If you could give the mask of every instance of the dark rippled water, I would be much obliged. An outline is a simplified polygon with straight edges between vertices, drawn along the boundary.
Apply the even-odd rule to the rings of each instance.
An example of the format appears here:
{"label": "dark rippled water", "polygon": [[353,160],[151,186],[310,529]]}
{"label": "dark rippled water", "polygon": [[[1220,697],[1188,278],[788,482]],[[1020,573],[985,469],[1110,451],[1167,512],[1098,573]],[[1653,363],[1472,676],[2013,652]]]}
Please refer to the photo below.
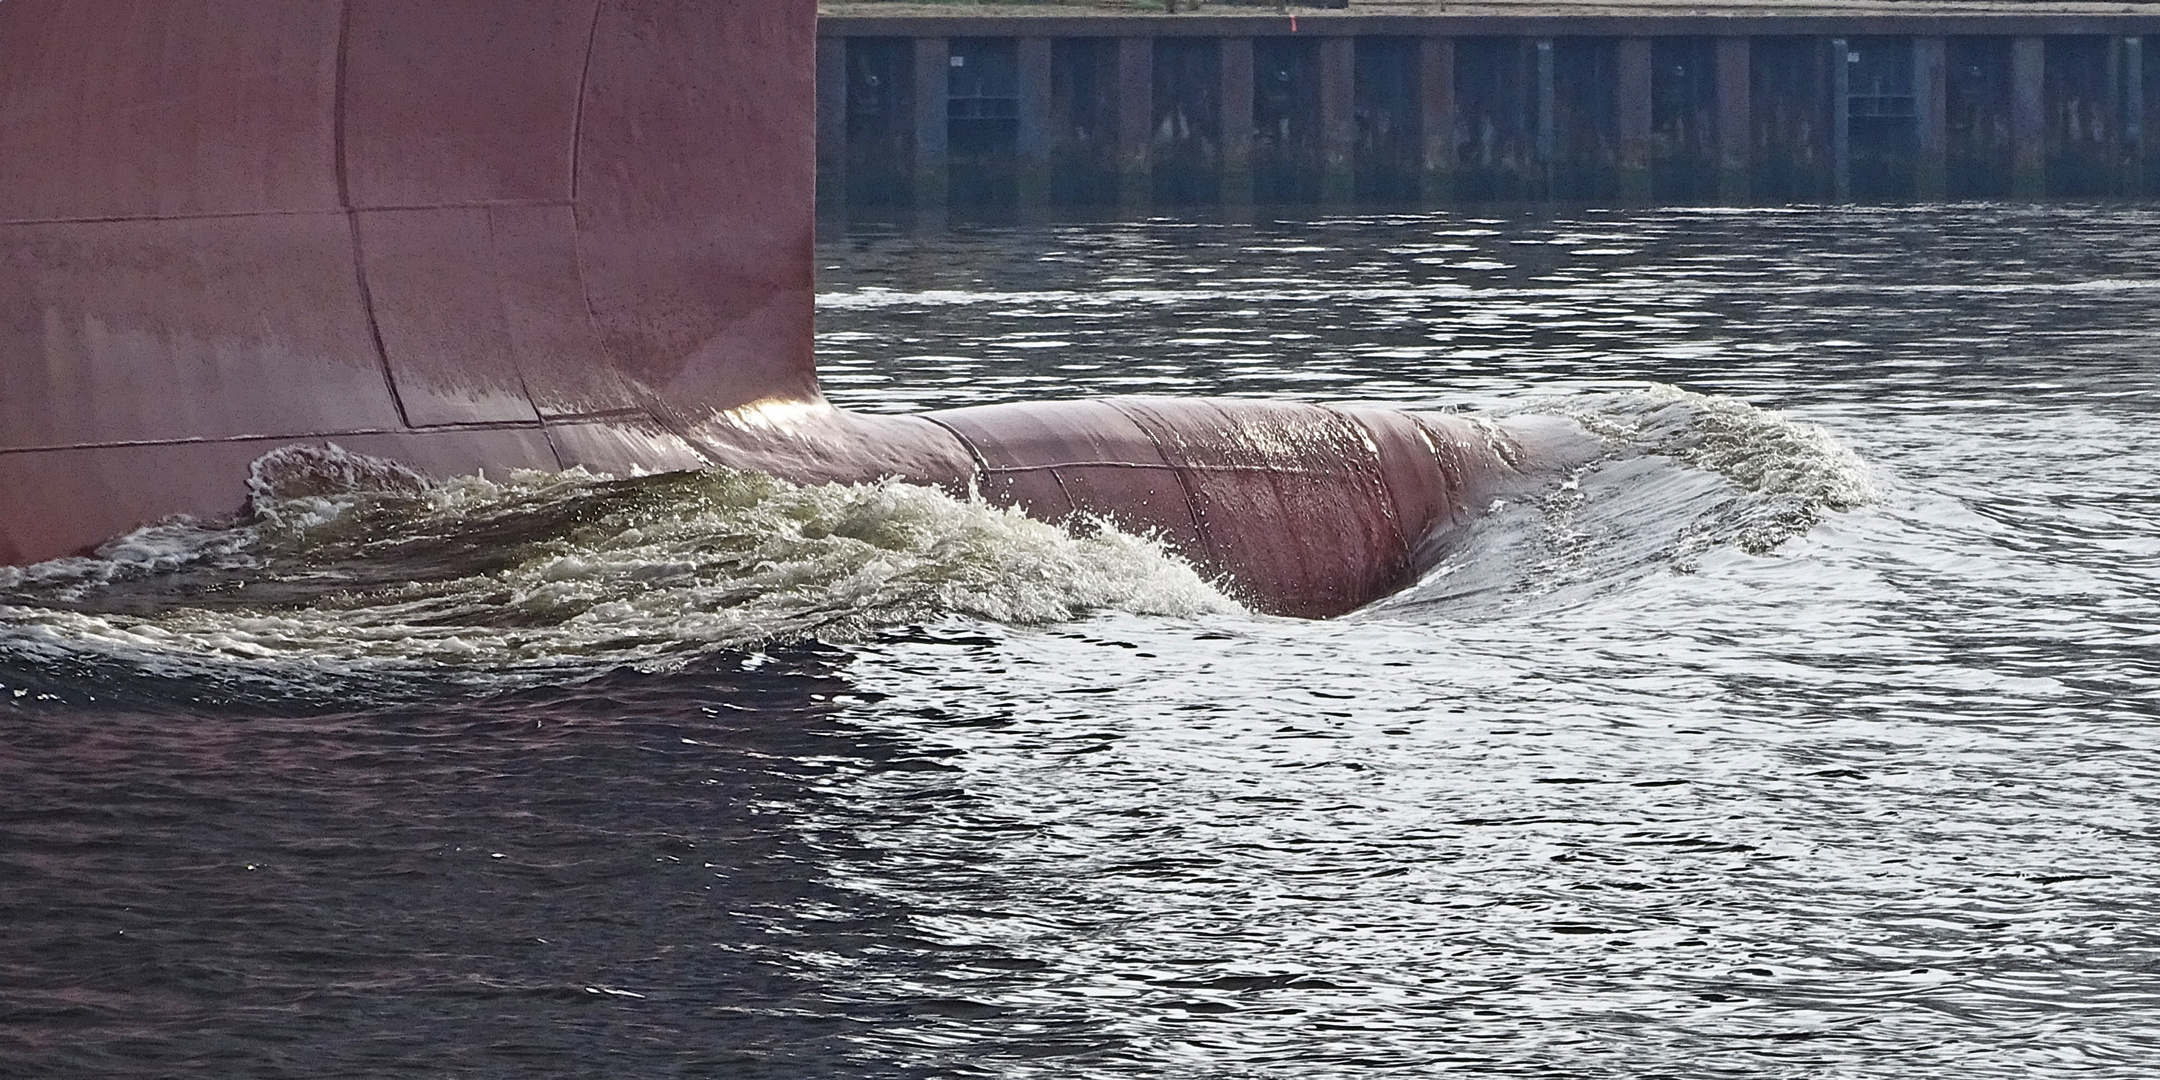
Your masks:
{"label": "dark rippled water", "polygon": [[2128,208],[1962,208],[1606,214],[1493,220],[1444,215],[1269,225],[1146,223],[854,235],[824,242],[823,362],[836,400],[882,411],[1109,392],[1236,394],[1569,414],[1610,439],[1614,452],[1531,506],[1494,508],[1474,543],[1407,594],[1330,624],[1247,615],[1140,540],[1063,534],[910,490],[783,490],[743,476],[614,483],[520,481],[287,502],[263,521],[149,532],[89,561],[0,577],[0,1076],[1333,1076],[1380,1070],[1570,1077],[2145,1077],[2160,1046],[2160,364],[2160,213]]}

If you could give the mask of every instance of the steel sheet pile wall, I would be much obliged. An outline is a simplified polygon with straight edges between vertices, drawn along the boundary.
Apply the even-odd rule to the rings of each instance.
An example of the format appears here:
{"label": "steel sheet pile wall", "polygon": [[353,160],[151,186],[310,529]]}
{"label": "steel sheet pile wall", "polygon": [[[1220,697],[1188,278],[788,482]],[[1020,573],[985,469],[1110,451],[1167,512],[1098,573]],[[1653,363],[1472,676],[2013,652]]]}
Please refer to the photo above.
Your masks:
{"label": "steel sheet pile wall", "polygon": [[[2153,191],[2155,153],[2142,123],[2156,89],[2143,63],[2143,36],[2160,25],[2152,16],[1644,16],[1603,18],[1308,15],[1299,16],[845,17],[824,20],[824,64],[846,63],[846,119],[820,129],[855,144],[827,148],[827,160],[850,163],[846,177],[828,172],[822,202],[829,208],[1304,204],[1523,201],[1728,203],[1802,201],[2145,196]],[[1044,106],[1017,112],[1014,134],[980,156],[940,157],[933,149],[960,120],[945,99],[970,68],[916,65],[915,117],[895,117],[880,87],[889,54],[911,42],[914,49],[1012,51],[1015,99]]]}

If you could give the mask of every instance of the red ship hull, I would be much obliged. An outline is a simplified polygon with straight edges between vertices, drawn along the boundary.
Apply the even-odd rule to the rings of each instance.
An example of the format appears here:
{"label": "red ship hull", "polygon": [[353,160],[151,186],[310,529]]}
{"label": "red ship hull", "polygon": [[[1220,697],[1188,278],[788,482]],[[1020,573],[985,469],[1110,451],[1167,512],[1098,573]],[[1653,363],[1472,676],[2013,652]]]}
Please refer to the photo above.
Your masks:
{"label": "red ship hull", "polygon": [[1266,610],[1313,616],[1344,612],[1410,581],[1432,539],[1523,473],[1517,437],[1443,417],[1220,401],[1127,400],[1025,404],[901,418],[854,415],[824,405],[812,366],[815,0],[8,0],[0,5],[0,564],[85,552],[129,529],[173,514],[220,515],[240,508],[249,462],[282,444],[325,441],[441,476],[578,466],[613,474],[733,465],[807,481],[899,476],[1008,502],[1049,520],[1088,511],[1154,530]]}

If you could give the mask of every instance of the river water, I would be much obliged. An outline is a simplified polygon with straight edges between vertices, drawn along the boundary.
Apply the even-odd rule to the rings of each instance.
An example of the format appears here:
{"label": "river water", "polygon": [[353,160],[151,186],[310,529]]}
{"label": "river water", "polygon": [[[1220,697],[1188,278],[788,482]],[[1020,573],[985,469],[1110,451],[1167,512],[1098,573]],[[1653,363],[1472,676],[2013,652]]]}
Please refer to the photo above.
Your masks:
{"label": "river water", "polygon": [[800,489],[739,473],[623,481],[502,477],[431,486],[337,454],[263,463],[251,518],[150,528],[89,558],[0,573],[0,1076],[1321,1077],[1383,1070],[1567,1077],[2149,1076],[2160,1038],[2160,366],[2160,212],[2126,207],[1969,207],[1361,217],[1277,224],[1150,222],[860,232],[821,243],[821,365],[835,401],[883,412],[1094,393],[1219,394],[1573,416],[1611,448],[1529,505],[1494,507],[1459,552],[1406,593],[1330,623],[1251,615],[1150,540],[1082,524],[1068,532],[905,486]]}

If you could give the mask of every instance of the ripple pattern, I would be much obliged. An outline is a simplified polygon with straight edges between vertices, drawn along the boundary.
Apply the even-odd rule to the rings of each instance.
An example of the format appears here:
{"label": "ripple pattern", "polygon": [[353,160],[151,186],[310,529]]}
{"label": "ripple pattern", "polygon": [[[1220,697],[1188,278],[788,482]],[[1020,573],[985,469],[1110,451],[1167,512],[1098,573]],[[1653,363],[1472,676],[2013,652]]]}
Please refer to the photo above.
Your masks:
{"label": "ripple pattern", "polygon": [[[1606,430],[1617,450],[1534,505],[1500,507],[1416,589],[1334,623],[1266,619],[1222,604],[1087,603],[1012,619],[984,599],[909,600],[838,634],[673,633],[634,572],[605,577],[647,616],[500,629],[577,648],[454,656],[441,641],[487,628],[489,575],[527,565],[423,514],[315,560],[197,536],[185,567],[139,537],[126,576],[9,582],[0,667],[0,1076],[1225,1077],[1466,1074],[1535,1077],[2148,1077],[2160,1034],[2160,369],[2160,213],[2143,207],[1986,207],[1433,215],[1234,225],[1166,221],[852,234],[821,245],[826,387],[844,405],[893,411],[1106,392],[1199,393],[1570,413]],[[718,556],[667,488],[751,483],[719,477],[489,494],[475,506],[552,561],[592,555],[520,507],[570,507],[581,529],[669,536],[664,560],[754,579],[765,562]],[[277,588],[292,619],[368,610],[460,580],[458,625],[371,637],[372,681],[342,681],[334,632],[276,662],[225,660],[169,632],[261,614],[230,591]],[[1080,543],[951,502],[919,507],[907,563],[994,598],[990,557],[939,542],[940,526],[1053,555]],[[895,494],[744,489],[743,504],[828,513]],[[39,628],[87,619],[163,638],[137,649]]]}

